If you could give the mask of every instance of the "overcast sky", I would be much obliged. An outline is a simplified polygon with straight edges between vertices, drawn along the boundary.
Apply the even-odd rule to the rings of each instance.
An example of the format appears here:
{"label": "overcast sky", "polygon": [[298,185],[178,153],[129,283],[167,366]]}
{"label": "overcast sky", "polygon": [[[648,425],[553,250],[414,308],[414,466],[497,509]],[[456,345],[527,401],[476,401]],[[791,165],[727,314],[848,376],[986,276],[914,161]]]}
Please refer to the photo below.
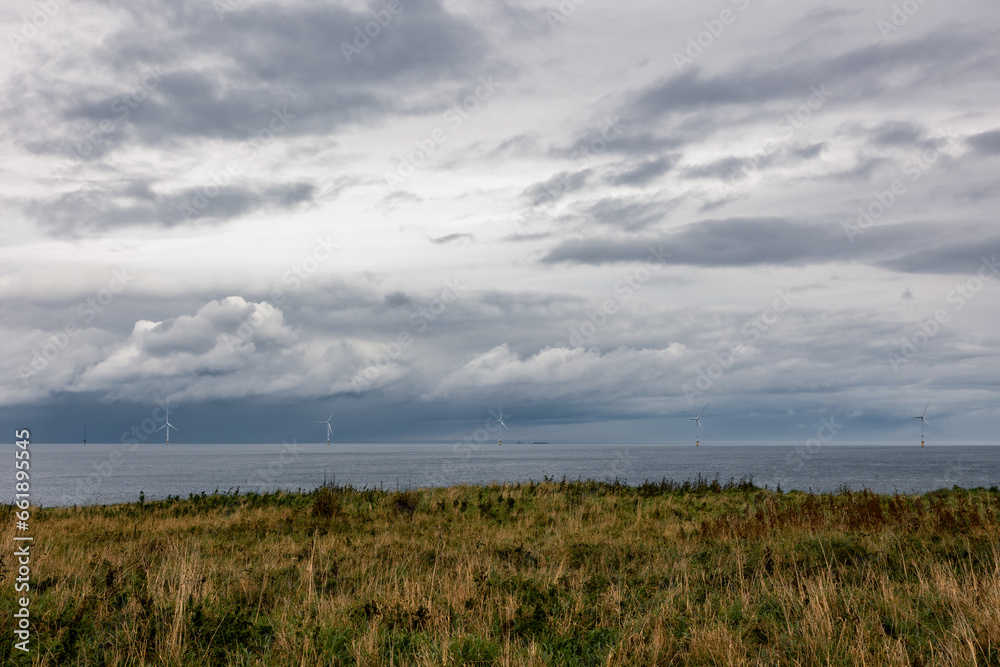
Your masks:
{"label": "overcast sky", "polygon": [[0,425],[33,428],[38,441],[79,441],[117,442],[133,426],[163,422],[156,401],[169,401],[178,442],[319,442],[332,412],[335,441],[458,440],[475,432],[501,404],[514,441],[690,442],[694,416],[707,403],[703,442],[805,442],[833,418],[838,442],[916,442],[926,401],[929,443],[997,442],[1000,419],[1000,113],[1000,13],[987,0],[822,3],[765,1],[665,2],[661,0],[277,2],[236,0],[6,3],[2,11],[0,305]]}

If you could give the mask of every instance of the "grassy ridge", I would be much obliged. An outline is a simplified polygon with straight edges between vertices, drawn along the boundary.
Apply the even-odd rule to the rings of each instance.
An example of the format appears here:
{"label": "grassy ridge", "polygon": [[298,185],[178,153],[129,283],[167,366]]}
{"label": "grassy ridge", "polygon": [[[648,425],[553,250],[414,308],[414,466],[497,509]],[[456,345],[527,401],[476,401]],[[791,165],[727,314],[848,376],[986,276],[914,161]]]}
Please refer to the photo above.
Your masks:
{"label": "grassy ridge", "polygon": [[[202,664],[207,665],[702,665],[998,665],[1000,659],[1000,489],[941,491],[921,496],[880,496],[865,492],[821,495],[764,491],[747,482],[699,481],[682,484],[667,482],[633,487],[597,482],[553,482],[395,492],[325,487],[311,493],[219,494],[124,505],[36,510],[33,519],[36,544],[32,560],[33,661],[14,654],[11,623],[0,625],[0,656],[5,664],[78,665]],[[3,552],[2,615],[12,619],[14,598],[9,549]],[[14,524],[9,507],[4,526]]]}

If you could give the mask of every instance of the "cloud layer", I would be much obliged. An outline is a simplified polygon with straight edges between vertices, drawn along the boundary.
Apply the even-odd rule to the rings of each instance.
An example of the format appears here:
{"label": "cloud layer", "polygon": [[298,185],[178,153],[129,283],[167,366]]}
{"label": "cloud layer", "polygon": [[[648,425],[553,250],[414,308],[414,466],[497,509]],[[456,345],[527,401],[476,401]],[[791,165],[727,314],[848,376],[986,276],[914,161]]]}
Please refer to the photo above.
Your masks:
{"label": "cloud layer", "polygon": [[[470,7],[434,0],[383,2],[218,2],[191,6],[147,0],[121,7],[83,0],[65,5],[38,30],[16,7],[2,10],[9,48],[0,129],[5,152],[3,231],[0,235],[1,422],[12,426],[27,415],[44,423],[42,439],[73,440],[77,415],[100,413],[106,440],[157,400],[170,400],[201,441],[313,438],[312,416],[336,413],[344,437],[359,440],[458,439],[501,402],[524,432],[545,429],[546,439],[675,440],[688,437],[686,414],[711,400],[720,438],[738,438],[743,420],[754,420],[754,439],[791,441],[813,435],[820,417],[846,418],[845,442],[912,437],[908,413],[934,396],[941,438],[996,440],[1000,229],[995,220],[1000,152],[998,18],[991,2],[966,2],[958,13],[927,2],[902,23],[889,6],[803,4],[794,8],[740,0],[715,8],[634,0],[607,6],[493,0]],[[246,426],[215,423],[216,414],[246,415]]]}

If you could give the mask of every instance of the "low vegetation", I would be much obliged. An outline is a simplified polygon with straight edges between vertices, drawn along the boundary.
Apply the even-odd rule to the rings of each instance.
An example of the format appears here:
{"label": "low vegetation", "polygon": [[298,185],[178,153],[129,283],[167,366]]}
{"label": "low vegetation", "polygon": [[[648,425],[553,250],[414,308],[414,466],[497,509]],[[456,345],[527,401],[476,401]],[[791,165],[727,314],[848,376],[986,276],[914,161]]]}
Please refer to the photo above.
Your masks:
{"label": "low vegetation", "polygon": [[309,493],[217,494],[120,505],[35,510],[31,595],[34,647],[27,658],[13,648],[13,508],[6,509],[2,566],[0,658],[4,664],[72,665],[1000,665],[1000,489],[944,490],[918,496],[885,496],[847,490],[824,495],[759,489],[749,481],[698,480],[680,484],[667,481],[630,487],[614,483],[571,481],[393,491],[325,486]]}

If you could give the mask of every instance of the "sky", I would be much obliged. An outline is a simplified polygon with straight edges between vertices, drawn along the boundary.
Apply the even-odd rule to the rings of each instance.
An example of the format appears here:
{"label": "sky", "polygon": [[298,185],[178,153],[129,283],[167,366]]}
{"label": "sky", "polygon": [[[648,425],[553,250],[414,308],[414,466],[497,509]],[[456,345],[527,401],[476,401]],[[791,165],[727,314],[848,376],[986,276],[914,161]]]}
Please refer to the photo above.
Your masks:
{"label": "sky", "polygon": [[539,0],[317,2],[240,0],[103,2],[52,0],[2,6],[0,199],[0,427],[31,428],[37,442],[97,442],[160,442],[167,406],[175,442],[321,442],[331,413],[334,442],[493,440],[501,406],[510,441],[690,443],[702,408],[703,443],[916,443],[925,405],[928,444],[997,443],[1000,420],[1000,181],[1000,16],[987,0],[879,2]]}

